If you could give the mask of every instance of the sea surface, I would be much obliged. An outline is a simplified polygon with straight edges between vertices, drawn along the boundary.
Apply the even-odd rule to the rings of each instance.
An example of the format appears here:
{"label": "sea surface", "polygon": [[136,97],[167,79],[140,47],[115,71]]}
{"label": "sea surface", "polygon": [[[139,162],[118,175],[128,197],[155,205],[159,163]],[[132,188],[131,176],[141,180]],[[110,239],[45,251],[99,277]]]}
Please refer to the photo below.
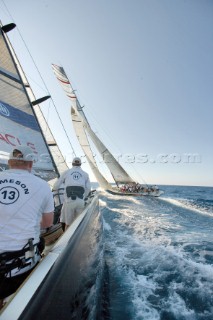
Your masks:
{"label": "sea surface", "polygon": [[102,285],[98,292],[97,302],[100,314],[95,319],[130,320],[171,320],[175,319],[182,320],[207,320],[213,319],[213,187],[160,186],[166,192],[158,198],[150,197],[131,197],[110,195],[104,192],[100,192],[100,210],[103,221],[102,252],[101,257],[102,275],[101,279]]}

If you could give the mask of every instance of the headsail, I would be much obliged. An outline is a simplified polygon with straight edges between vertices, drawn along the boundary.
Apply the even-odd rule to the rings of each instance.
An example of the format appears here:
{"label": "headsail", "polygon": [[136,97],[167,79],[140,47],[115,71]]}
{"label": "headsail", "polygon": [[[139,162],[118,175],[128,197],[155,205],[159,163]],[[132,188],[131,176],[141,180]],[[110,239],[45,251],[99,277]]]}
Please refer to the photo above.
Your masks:
{"label": "headsail", "polygon": [[122,167],[115,158],[105,146],[94,132],[89,125],[86,125],[85,128],[103,159],[105,164],[106,164],[110,171],[114,179],[117,184],[122,183],[129,183],[134,182],[133,180]]}
{"label": "headsail", "polygon": [[[4,32],[5,28],[0,30],[0,45],[1,49],[0,54],[0,119],[1,123],[0,134],[0,170],[7,168],[7,164],[8,156],[12,149],[21,145],[28,145],[32,150],[35,155],[36,161],[33,166],[34,171],[43,178],[49,181],[50,180],[56,178],[58,175],[58,170],[50,152],[49,147],[53,146],[53,149],[58,149],[54,154],[59,154],[60,162],[64,164],[65,163],[61,158],[62,156],[51,133],[40,109],[38,105],[33,106],[32,101],[35,99],[22,69],[8,38]],[[46,142],[44,136],[45,131],[48,137]]]}

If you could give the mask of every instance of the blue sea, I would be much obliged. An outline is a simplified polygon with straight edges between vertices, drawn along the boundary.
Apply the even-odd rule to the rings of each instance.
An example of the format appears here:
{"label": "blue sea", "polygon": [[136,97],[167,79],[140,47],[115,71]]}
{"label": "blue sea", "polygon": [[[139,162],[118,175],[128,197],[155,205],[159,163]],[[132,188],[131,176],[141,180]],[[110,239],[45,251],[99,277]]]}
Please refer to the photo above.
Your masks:
{"label": "blue sea", "polygon": [[102,288],[99,292],[99,319],[126,320],[184,320],[213,320],[213,187],[160,186],[166,192],[158,198],[150,197],[131,197],[110,195],[104,192],[100,192],[100,210],[103,221],[102,252]]}

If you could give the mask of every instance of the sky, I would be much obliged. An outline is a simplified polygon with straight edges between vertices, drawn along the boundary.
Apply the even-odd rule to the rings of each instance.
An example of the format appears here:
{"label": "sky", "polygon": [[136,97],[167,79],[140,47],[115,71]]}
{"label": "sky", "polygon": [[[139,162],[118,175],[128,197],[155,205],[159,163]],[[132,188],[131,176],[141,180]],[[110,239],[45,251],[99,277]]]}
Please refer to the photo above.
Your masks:
{"label": "sky", "polygon": [[[37,98],[50,93],[52,100],[42,105],[43,112],[65,158],[70,167],[74,149],[77,156],[83,155],[72,126],[70,112],[70,103],[56,79],[51,68],[52,63],[63,66],[74,88],[92,128],[133,178],[142,183],[165,185],[213,186],[213,58],[213,0],[35,0],[0,0],[0,19],[4,25],[14,21],[18,27],[8,35]],[[103,174],[109,177],[109,173],[104,167],[100,157],[95,156]],[[87,164],[83,164],[82,168],[89,172],[91,180],[96,181]]]}

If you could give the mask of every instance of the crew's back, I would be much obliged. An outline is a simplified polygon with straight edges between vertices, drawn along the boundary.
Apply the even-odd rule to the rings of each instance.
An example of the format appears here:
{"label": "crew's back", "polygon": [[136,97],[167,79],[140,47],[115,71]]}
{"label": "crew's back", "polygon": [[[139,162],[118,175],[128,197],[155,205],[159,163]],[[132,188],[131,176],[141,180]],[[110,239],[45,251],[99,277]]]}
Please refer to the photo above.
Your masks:
{"label": "crew's back", "polygon": [[73,167],[72,168],[65,171],[56,182],[54,185],[53,189],[56,190],[63,184],[65,191],[64,195],[66,200],[67,199],[66,188],[69,186],[80,186],[84,188],[84,198],[88,196],[88,195],[91,190],[91,186],[89,177],[88,173],[84,171],[81,167],[81,160],[79,157],[75,157],[72,162]]}
{"label": "crew's back", "polygon": [[65,183],[65,190],[67,186],[79,186],[84,188],[84,197],[86,197],[89,193],[91,189],[90,187],[89,178],[88,174],[84,171],[82,169],[80,166],[73,166],[69,171],[66,176]]}
{"label": "crew's back", "polygon": [[88,195],[91,190],[91,186],[89,176],[85,171],[81,169],[81,160],[79,157],[75,157],[72,162],[73,167],[65,171],[54,185],[53,189],[58,190],[63,183],[64,189],[64,201],[61,212],[60,221],[61,223],[66,225],[66,228],[71,224],[84,209],[84,198],[88,196]]}
{"label": "crew's back", "polygon": [[42,219],[43,209],[47,212],[53,211],[53,209],[51,197],[52,197],[50,189],[46,182],[26,171],[15,169],[10,169],[0,174],[0,249],[0,253],[6,251],[14,251],[22,249],[27,243],[28,239],[33,238],[34,243],[39,243],[40,226],[40,222]]}
{"label": "crew's back", "polygon": [[2,307],[5,298],[15,292],[16,290],[34,268],[41,258],[41,253],[43,249],[43,244],[40,238],[40,228],[46,228],[51,226],[53,222],[54,203],[52,193],[48,183],[39,178],[34,176],[31,172],[33,164],[33,151],[27,146],[19,146],[11,152],[8,163],[10,169],[0,173],[0,308]]}

